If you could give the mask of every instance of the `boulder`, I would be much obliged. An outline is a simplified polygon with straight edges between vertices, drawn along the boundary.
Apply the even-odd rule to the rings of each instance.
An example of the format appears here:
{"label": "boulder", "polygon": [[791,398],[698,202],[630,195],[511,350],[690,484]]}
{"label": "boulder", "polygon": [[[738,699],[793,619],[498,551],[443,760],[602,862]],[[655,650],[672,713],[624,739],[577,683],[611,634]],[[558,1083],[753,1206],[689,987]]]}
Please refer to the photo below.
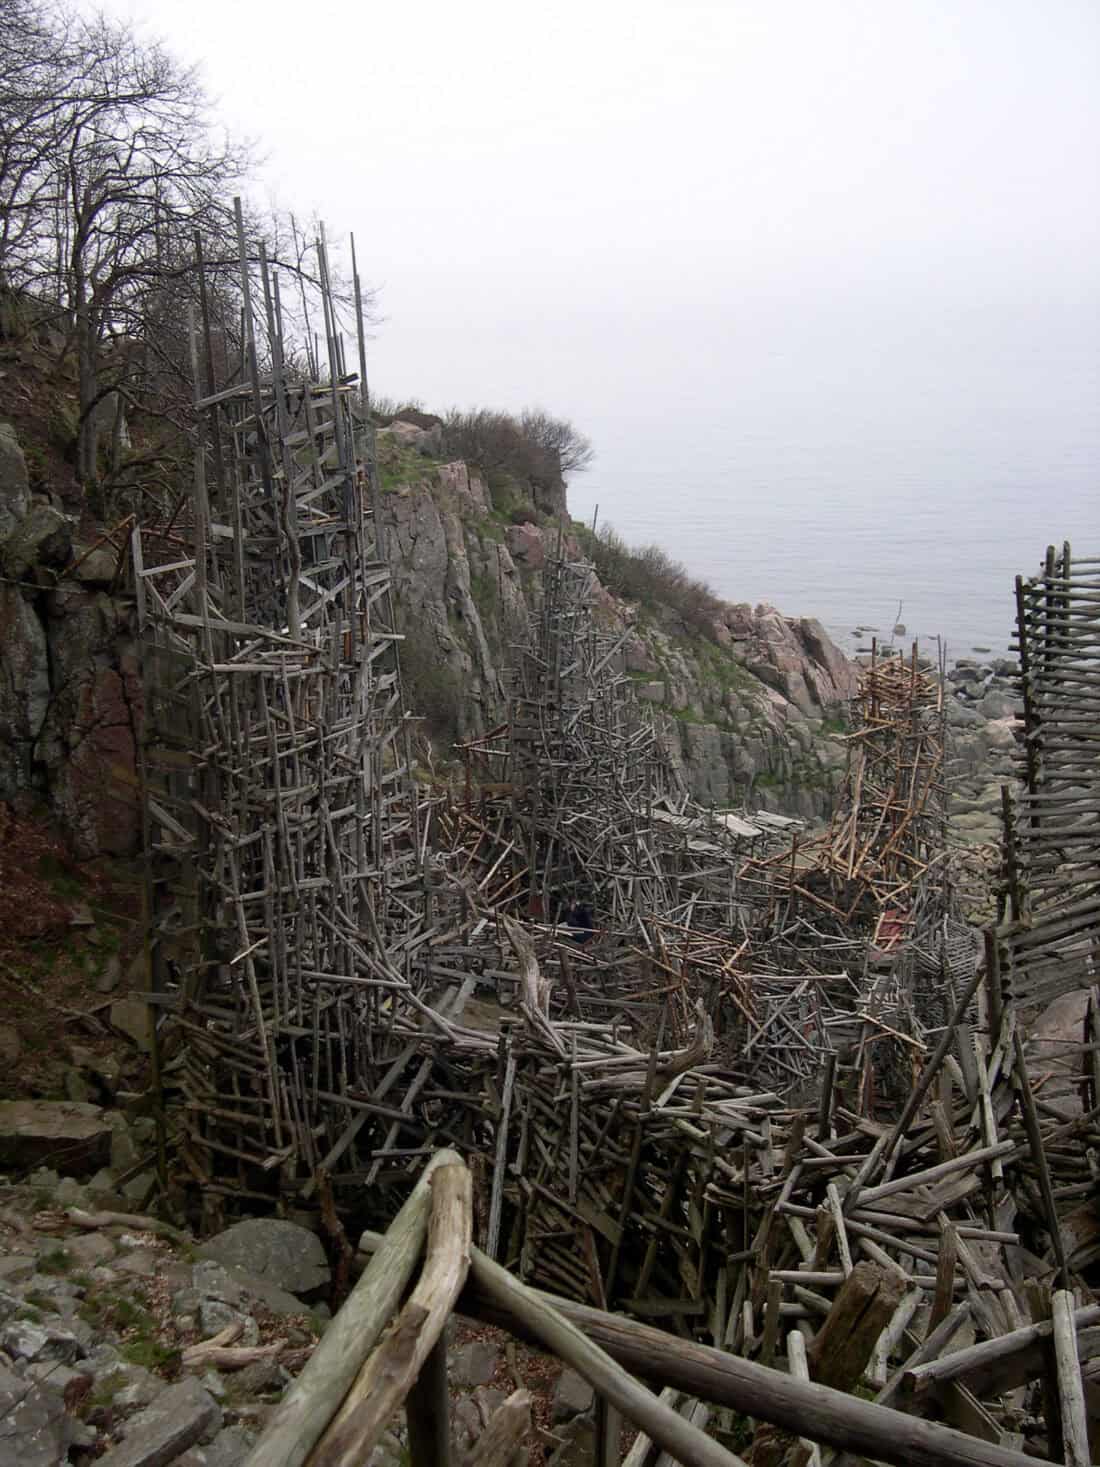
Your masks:
{"label": "boulder", "polygon": [[568,1420],[591,1410],[594,1402],[594,1390],[591,1384],[577,1372],[569,1368],[564,1368],[555,1384],[551,1407],[552,1421],[556,1423]]}
{"label": "boulder", "polygon": [[66,1460],[74,1423],[67,1413],[61,1394],[45,1385],[16,1375],[0,1364],[0,1430],[3,1434],[3,1460],[25,1467],[55,1467]]}
{"label": "boulder", "polygon": [[67,563],[71,549],[71,532],[68,520],[43,497],[33,496],[23,517],[18,521],[0,548],[0,562],[6,574],[16,581],[29,576],[39,564],[59,569]]}
{"label": "boulder", "polygon": [[26,514],[29,503],[29,490],[27,470],[24,456],[14,429],[10,423],[0,423],[0,545],[4,544],[14,532],[18,523]]}
{"label": "boulder", "polygon": [[541,529],[535,524],[528,522],[523,524],[509,526],[505,534],[506,545],[514,560],[533,571],[542,569],[546,558],[544,541]]}
{"label": "boulder", "polygon": [[467,1342],[454,1351],[449,1361],[449,1375],[452,1383],[463,1387],[472,1388],[488,1384],[496,1370],[501,1354],[499,1346],[491,1341],[474,1339]]}
{"label": "boulder", "polygon": [[202,1439],[212,1440],[221,1425],[221,1411],[209,1393],[195,1379],[184,1379],[163,1390],[153,1402],[127,1423],[125,1439],[100,1459],[101,1467],[164,1467],[178,1458],[183,1451]]}
{"label": "boulder", "polygon": [[153,1041],[153,1028],[152,1011],[149,1004],[137,995],[127,995],[114,1001],[110,1008],[110,1022],[113,1028],[126,1035],[142,1050],[147,1053],[151,1052]]}
{"label": "boulder", "polygon": [[79,583],[90,586],[108,587],[113,583],[118,565],[118,552],[102,546],[86,551],[79,547],[74,547],[74,566],[71,574]]}
{"label": "boulder", "polygon": [[323,1246],[316,1234],[295,1223],[275,1218],[253,1218],[241,1221],[205,1242],[199,1250],[200,1258],[242,1268],[292,1294],[307,1295],[326,1286],[331,1278]]}
{"label": "boulder", "polygon": [[0,1167],[27,1170],[51,1161],[63,1166],[66,1173],[77,1176],[88,1175],[106,1165],[110,1158],[112,1127],[100,1106],[65,1101],[19,1100],[0,1102]]}

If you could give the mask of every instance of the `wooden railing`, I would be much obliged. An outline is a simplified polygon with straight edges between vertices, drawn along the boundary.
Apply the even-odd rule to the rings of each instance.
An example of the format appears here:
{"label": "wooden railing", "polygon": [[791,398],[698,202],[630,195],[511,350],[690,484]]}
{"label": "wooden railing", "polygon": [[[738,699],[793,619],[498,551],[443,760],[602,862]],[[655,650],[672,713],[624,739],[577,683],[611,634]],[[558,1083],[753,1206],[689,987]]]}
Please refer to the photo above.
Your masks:
{"label": "wooden railing", "polygon": [[[397,1409],[406,1404],[412,1467],[449,1467],[450,1431],[444,1330],[452,1310],[502,1326],[558,1356],[587,1380],[605,1404],[685,1467],[736,1467],[740,1460],[642,1382],[675,1388],[779,1428],[804,1443],[803,1462],[817,1443],[903,1467],[917,1460],[927,1467],[1038,1467],[1036,1459],[952,1429],[654,1329],[638,1322],[540,1293],[523,1284],[472,1245],[471,1175],[456,1152],[437,1152],[387,1232],[363,1240],[370,1257],[361,1278],[248,1456],[244,1467],[361,1467]],[[518,1390],[495,1414],[469,1460],[478,1467],[504,1467],[531,1423],[528,1393]],[[1037,1346],[1034,1328],[996,1341],[998,1368]]]}

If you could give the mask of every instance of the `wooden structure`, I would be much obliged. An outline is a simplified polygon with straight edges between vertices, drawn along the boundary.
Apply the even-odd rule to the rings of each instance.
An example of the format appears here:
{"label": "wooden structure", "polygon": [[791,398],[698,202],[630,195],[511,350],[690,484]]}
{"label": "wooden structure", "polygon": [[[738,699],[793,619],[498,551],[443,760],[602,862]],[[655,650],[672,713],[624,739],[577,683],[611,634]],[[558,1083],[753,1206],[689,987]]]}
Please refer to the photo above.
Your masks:
{"label": "wooden structure", "polygon": [[[1082,1114],[1047,1105],[1017,1022],[1019,1004],[1091,982],[1097,924],[1092,696],[1096,579],[1074,572],[1067,550],[1020,592],[1027,793],[1009,832],[1006,921],[990,938],[982,969],[953,905],[943,837],[943,712],[938,682],[914,658],[875,659],[863,682],[846,797],[825,839],[803,843],[776,819],[701,810],[684,793],[618,662],[621,640],[599,628],[591,568],[560,545],[528,641],[517,649],[508,723],[466,746],[463,786],[427,792],[412,783],[386,552],[378,537],[361,321],[358,375],[347,372],[323,244],[317,246],[329,373],[317,382],[286,370],[277,277],[251,260],[240,235],[246,350],[242,379],[215,384],[202,332],[194,332],[199,431],[193,504],[170,526],[134,529],[133,552],[149,713],[144,752],[151,945],[174,1150],[213,1222],[227,1205],[290,1202],[386,1225],[439,1147],[468,1157],[478,1282],[509,1292],[494,1264],[558,1295],[665,1325],[691,1359],[740,1358],[780,1393],[773,1362],[788,1360],[787,1386],[830,1369],[833,1388],[872,1382],[880,1401],[940,1412],[986,1446],[932,1460],[1021,1463],[1018,1438],[1039,1432],[1025,1382],[1045,1373],[1052,1403],[1045,1430],[1077,1462],[1086,1428],[1082,1376],[1100,1345],[1077,1333],[1100,1225],[1090,1212],[1100,1109],[1100,1012],[1094,997],[1081,1022]],[[636,1420],[681,1460],[729,1464],[646,1405]],[[852,1413],[814,1439],[896,1460],[883,1433],[860,1436]],[[436,1330],[462,1282],[448,1264],[443,1283],[414,1298]],[[975,1335],[973,1368],[936,1373],[941,1348],[964,1327]],[[792,1413],[731,1391],[710,1398],[786,1430]],[[1003,1401],[991,1383],[990,1359],[1025,1358]],[[1057,1368],[1035,1346],[1043,1308],[1052,1310]],[[815,1455],[780,1436],[759,1461]],[[434,1353],[409,1337],[405,1385]],[[339,1425],[325,1467],[351,1449]]]}

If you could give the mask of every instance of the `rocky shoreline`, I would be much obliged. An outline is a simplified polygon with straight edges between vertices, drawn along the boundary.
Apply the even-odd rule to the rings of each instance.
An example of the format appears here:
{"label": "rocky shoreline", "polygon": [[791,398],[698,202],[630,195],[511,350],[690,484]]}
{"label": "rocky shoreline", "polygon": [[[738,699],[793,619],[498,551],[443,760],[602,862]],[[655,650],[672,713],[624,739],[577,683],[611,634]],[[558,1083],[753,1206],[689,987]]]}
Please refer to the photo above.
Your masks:
{"label": "rocky shoreline", "polygon": [[948,670],[945,690],[949,736],[946,769],[949,786],[949,815],[951,832],[966,846],[999,845],[1002,833],[1001,790],[1005,783],[1011,784],[1017,774],[1016,752],[1022,729],[1019,719],[1023,707],[1017,688],[1018,668],[1014,661],[1003,657],[987,663],[962,657]]}

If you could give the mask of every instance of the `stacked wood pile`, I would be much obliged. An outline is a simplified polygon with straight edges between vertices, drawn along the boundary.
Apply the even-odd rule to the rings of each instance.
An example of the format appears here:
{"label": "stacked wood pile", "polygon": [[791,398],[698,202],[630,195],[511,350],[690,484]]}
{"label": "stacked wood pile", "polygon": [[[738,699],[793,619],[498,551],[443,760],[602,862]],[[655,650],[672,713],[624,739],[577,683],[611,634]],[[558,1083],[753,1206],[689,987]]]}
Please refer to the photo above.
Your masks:
{"label": "stacked wood pile", "polygon": [[[988,939],[982,967],[954,905],[943,835],[943,727],[940,685],[915,658],[875,657],[862,685],[845,802],[823,840],[802,842],[780,820],[700,810],[684,793],[618,662],[621,641],[597,626],[592,567],[558,554],[528,642],[517,650],[509,723],[465,748],[467,778],[452,792],[422,792],[411,783],[386,553],[376,530],[361,321],[359,374],[348,372],[319,244],[329,378],[303,383],[285,369],[277,276],[251,259],[241,234],[248,348],[241,380],[215,384],[208,334],[193,334],[200,430],[193,504],[170,537],[134,532],[133,551],[150,711],[144,759],[154,998],[168,1013],[159,1060],[173,1109],[173,1152],[213,1218],[224,1205],[318,1200],[336,1236],[339,1212],[388,1223],[432,1154],[450,1145],[470,1160],[474,1233],[487,1258],[556,1293],[657,1322],[676,1337],[816,1381],[945,1416],[999,1450],[1044,1440],[1080,1461],[1093,1353],[1091,1271],[1100,1249],[1094,1200],[1100,1107],[1100,1008],[1093,994],[1056,1068],[1025,1042],[1025,1003],[1091,983],[1098,928],[1091,715],[1097,581],[1073,572],[1068,549],[1020,592],[1027,788],[1008,843],[1005,922]],[[806,1459],[815,1449],[761,1436],[759,1461]],[[945,1345],[966,1340],[963,1364],[940,1369]],[[253,279],[265,305],[258,333],[249,295]]]}

